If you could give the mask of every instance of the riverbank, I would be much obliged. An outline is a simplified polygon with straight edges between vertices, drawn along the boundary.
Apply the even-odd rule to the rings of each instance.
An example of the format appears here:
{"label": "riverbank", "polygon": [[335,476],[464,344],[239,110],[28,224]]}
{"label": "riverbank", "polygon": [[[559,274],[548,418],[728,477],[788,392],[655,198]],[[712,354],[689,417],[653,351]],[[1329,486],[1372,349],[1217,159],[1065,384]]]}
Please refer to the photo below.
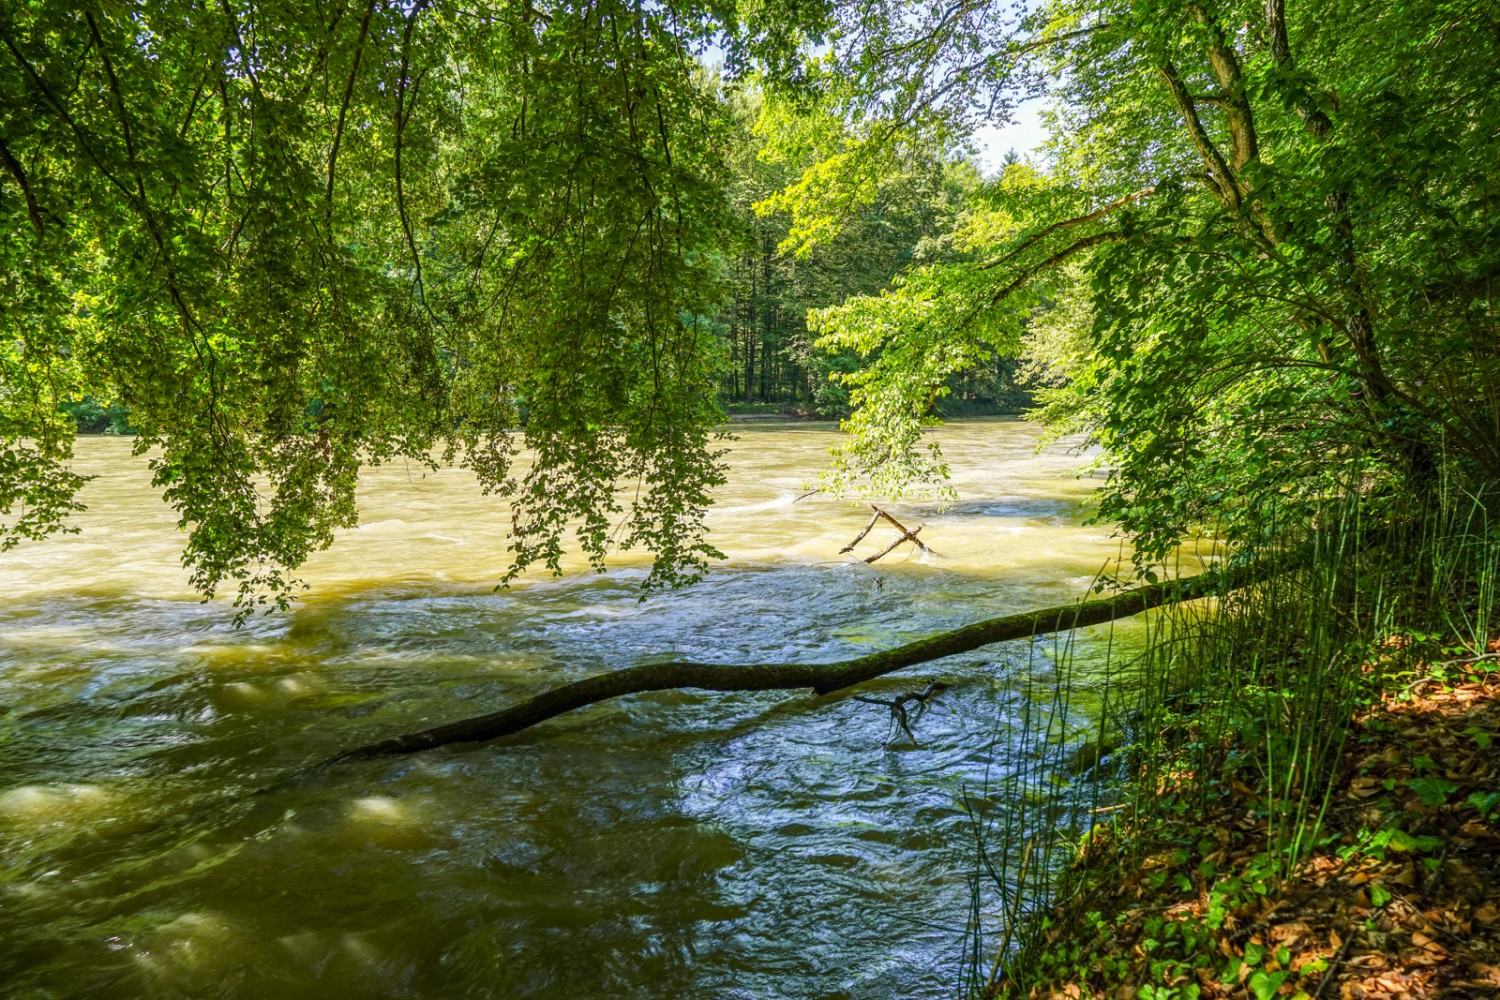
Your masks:
{"label": "riverbank", "polygon": [[[849,415],[846,407],[819,407],[809,403],[755,403],[729,402],[722,404],[730,423],[753,421],[838,421]],[[946,421],[1002,416],[1019,417],[1033,408],[1029,395],[1004,402],[943,399],[936,404],[932,414]]]}
{"label": "riverbank", "polygon": [[[1383,692],[1355,710],[1325,786],[1285,780],[1290,773],[1267,760],[1266,743],[1247,738],[1222,742],[1217,774],[1202,773],[1202,757],[1184,749],[1156,762],[1154,783],[1134,786],[1135,801],[1087,839],[1052,908],[1034,921],[1009,978],[992,985],[986,997],[1304,998],[1425,997],[1492,997],[1500,994],[1500,751],[1492,742],[1500,733],[1500,637],[1465,655],[1423,662],[1395,683],[1385,656],[1364,663],[1364,673],[1384,680]],[[1302,786],[1319,790],[1313,801],[1299,801]],[[1195,728],[1189,712],[1172,723]]]}

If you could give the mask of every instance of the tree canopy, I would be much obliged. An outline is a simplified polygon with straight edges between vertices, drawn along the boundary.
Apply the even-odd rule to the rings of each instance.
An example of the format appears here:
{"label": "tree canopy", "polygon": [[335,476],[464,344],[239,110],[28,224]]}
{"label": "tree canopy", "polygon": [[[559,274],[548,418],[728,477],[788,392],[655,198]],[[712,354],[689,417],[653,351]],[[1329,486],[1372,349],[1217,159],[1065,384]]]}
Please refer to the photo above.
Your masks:
{"label": "tree canopy", "polygon": [[996,107],[1045,85],[1051,90],[1052,168],[1044,176],[1020,165],[1006,171],[955,230],[950,257],[910,270],[890,292],[851,300],[813,317],[827,344],[857,349],[875,362],[856,376],[853,439],[843,458],[847,478],[885,480],[940,471],[919,449],[916,430],[943,378],[995,344],[1019,351],[1025,342],[1065,380],[1048,394],[1044,415],[1101,443],[1112,472],[1101,514],[1126,528],[1149,561],[1196,527],[1215,526],[1240,542],[1254,541],[1273,507],[1292,525],[1317,497],[1348,489],[1419,499],[1439,487],[1484,492],[1500,480],[1500,336],[1493,293],[1500,263],[1497,213],[1500,118],[1489,96],[1500,81],[1500,21],[1492,5],[1470,2],[1223,2],[1062,0],[1018,16],[1008,4],[860,5],[840,9],[821,98],[847,125],[829,157],[856,165],[835,172],[814,167],[784,197],[802,217],[802,240],[812,243],[871,190],[866,180],[899,148],[970,129]]}
{"label": "tree canopy", "polygon": [[[516,566],[557,563],[567,524],[596,563],[611,543],[647,545],[658,554],[652,583],[671,583],[699,572],[710,555],[699,516],[721,472],[712,446],[711,350],[691,317],[716,302],[710,259],[727,207],[717,142],[723,114],[689,52],[702,28],[689,13],[625,3],[554,4],[199,2],[164,2],[10,5],[0,17],[0,130],[3,312],[0,351],[0,536],[6,545],[58,529],[83,480],[66,467],[71,437],[58,405],[86,395],[125,403],[155,478],[189,532],[184,561],[204,594],[235,580],[241,605],[285,601],[294,584],[285,574],[355,519],[354,488],[362,462],[457,460],[475,472],[483,489],[513,498]],[[534,457],[517,467],[515,428]]]}
{"label": "tree canopy", "polygon": [[[616,545],[653,551],[652,586],[692,580],[714,555],[701,516],[722,473],[714,441],[720,385],[751,396],[770,356],[787,382],[836,375],[853,409],[837,480],[891,491],[943,470],[919,432],[957,376],[1027,352],[1045,379],[1043,416],[1100,444],[1112,471],[1100,512],[1134,536],[1147,563],[1205,524],[1252,543],[1273,506],[1295,523],[1328,491],[1355,489],[1400,503],[1439,488],[1483,493],[1500,480],[1500,341],[1493,287],[1499,269],[1500,13],[1475,0],[1051,0],[1037,7],[990,0],[720,0],[694,4],[263,0],[28,3],[0,15],[0,547],[65,529],[84,480],[67,462],[80,401],[125,414],[187,536],[184,562],[203,594],[232,583],[241,611],[290,599],[295,568],[355,519],[355,485],[364,463],[458,461],[511,504],[514,567],[557,566],[569,530],[597,566]],[[1047,94],[1053,142],[1046,163],[1013,163],[985,182],[960,163],[969,136],[1036,94]],[[700,57],[715,46],[726,54],[725,78],[706,71]]]}

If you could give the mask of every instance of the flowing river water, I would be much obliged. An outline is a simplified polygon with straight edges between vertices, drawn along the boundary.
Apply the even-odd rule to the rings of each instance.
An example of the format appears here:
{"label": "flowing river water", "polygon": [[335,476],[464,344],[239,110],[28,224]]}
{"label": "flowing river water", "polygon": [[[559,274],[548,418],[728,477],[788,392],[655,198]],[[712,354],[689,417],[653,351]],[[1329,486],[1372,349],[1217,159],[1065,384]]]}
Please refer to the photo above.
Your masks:
{"label": "flowing river water", "polygon": [[[933,997],[958,995],[974,942],[975,802],[1006,809],[991,793],[1013,760],[1036,672],[1049,670],[1051,641],[1011,643],[872,682],[861,693],[890,699],[937,677],[949,684],[918,723],[914,747],[881,706],[799,693],[645,695],[596,706],[493,745],[347,765],[256,795],[294,769],[370,739],[492,710],[543,687],[665,653],[708,662],[822,661],[855,655],[976,619],[1073,600],[1121,549],[1107,528],[1082,526],[1090,480],[1075,475],[1082,460],[1058,448],[1036,453],[1037,430],[1018,420],[955,423],[938,431],[960,498],[949,510],[896,504],[937,554],[860,562],[895,536],[879,525],[852,556],[838,553],[868,520],[868,510],[815,495],[795,503],[837,436],[826,424],[737,426],[729,479],[711,515],[712,539],[730,557],[697,586],[639,601],[640,560],[596,576],[579,565],[493,592],[505,561],[506,510],[457,470],[372,469],[361,491],[362,523],[305,568],[312,590],[294,610],[233,629],[226,604],[198,602],[178,561],[181,537],[126,439],[81,439],[74,468],[92,474],[79,533],[0,555],[0,978],[6,997]],[[992,936],[997,916],[981,892],[981,921]]]}

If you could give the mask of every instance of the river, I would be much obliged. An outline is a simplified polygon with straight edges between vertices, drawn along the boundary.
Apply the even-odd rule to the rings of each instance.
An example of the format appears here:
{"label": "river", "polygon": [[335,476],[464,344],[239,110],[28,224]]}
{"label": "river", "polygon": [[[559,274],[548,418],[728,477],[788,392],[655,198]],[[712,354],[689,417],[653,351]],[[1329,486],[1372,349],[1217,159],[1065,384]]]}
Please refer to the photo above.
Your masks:
{"label": "river", "polygon": [[292,770],[366,740],[491,710],[542,687],[663,653],[716,662],[839,659],[971,620],[1075,598],[1121,549],[1107,528],[1081,524],[1092,480],[1075,475],[1082,459],[1056,447],[1036,454],[1037,429],[1017,420],[976,420],[939,429],[960,501],[944,512],[917,503],[892,506],[936,552],[860,562],[894,537],[880,525],[852,556],[838,553],[868,520],[867,509],[803,493],[837,436],[829,425],[736,425],[729,480],[710,517],[713,541],[730,556],[696,587],[637,600],[645,563],[627,560],[600,576],[572,564],[558,580],[536,574],[499,593],[508,513],[458,469],[428,473],[396,464],[371,471],[361,489],[361,523],[305,567],[311,590],[294,610],[233,629],[226,603],[199,603],[179,563],[181,536],[126,439],[80,439],[74,468],[93,475],[78,533],[0,555],[0,977],[8,997],[471,997],[898,998],[958,996],[974,945],[973,900],[992,939],[1002,902],[977,874],[975,817],[1009,807],[999,794],[1038,686],[1051,683],[1053,640],[1014,643],[881,679],[862,693],[888,699],[938,677],[950,684],[918,722],[914,747],[881,706],[796,693],[652,695],[595,706],[494,745],[348,765],[257,795]]}

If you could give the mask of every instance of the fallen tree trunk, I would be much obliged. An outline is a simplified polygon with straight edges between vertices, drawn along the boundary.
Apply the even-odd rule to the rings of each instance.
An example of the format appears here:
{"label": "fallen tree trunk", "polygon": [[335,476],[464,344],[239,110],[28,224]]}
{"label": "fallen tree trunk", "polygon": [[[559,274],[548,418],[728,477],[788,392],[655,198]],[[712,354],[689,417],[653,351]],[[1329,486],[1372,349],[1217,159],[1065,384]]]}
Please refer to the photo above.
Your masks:
{"label": "fallen tree trunk", "polygon": [[1253,583],[1268,575],[1265,567],[1249,566],[1226,572],[1212,571],[1182,580],[1166,581],[1134,588],[1109,597],[989,619],[890,649],[846,660],[822,664],[752,664],[732,665],[673,662],[643,664],[616,670],[568,683],[496,712],[374,742],[338,754],[324,764],[412,753],[450,744],[484,742],[511,735],[570,711],[624,695],[685,688],[727,692],[808,688],[822,696],[904,668],[998,643],[1105,623],[1166,604],[1210,596]]}

